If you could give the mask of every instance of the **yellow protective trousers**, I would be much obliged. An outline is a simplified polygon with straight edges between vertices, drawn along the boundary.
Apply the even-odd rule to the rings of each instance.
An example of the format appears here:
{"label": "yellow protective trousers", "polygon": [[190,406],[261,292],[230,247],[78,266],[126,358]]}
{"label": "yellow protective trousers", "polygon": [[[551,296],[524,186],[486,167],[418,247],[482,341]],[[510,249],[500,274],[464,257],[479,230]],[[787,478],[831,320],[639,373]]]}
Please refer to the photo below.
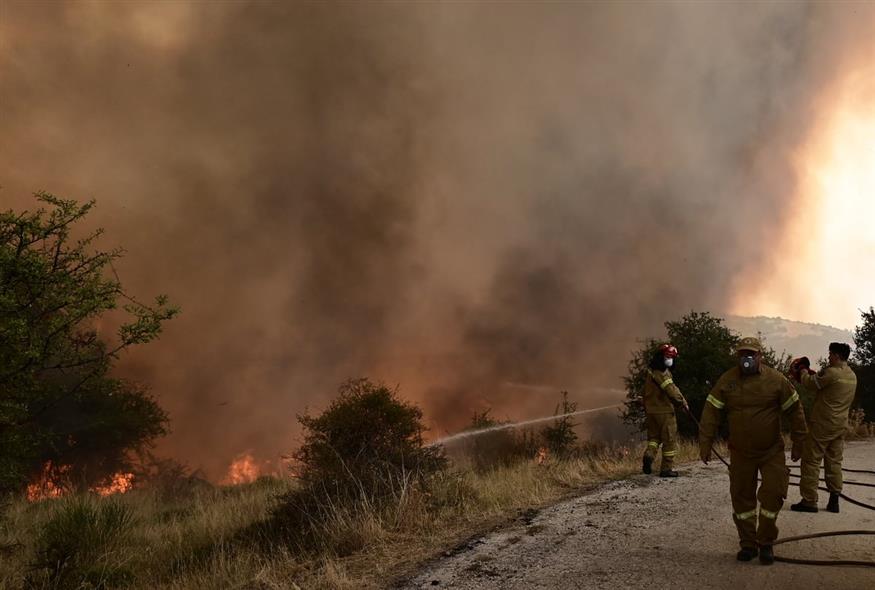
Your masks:
{"label": "yellow protective trousers", "polygon": [[829,491],[837,493],[842,492],[843,482],[842,474],[843,446],[843,434],[834,438],[828,439],[816,437],[809,433],[804,446],[801,469],[800,491],[802,498],[805,503],[813,506],[817,505],[818,494],[817,492],[821,462],[823,462],[826,483]]}
{"label": "yellow protective trousers", "polygon": [[671,413],[648,414],[646,416],[646,423],[648,434],[648,443],[644,454],[655,460],[660,445],[662,445],[662,457],[660,471],[666,471],[671,469],[678,451],[677,436],[677,424],[675,414]]}
{"label": "yellow protective trousers", "polygon": [[[730,491],[733,509],[733,519],[737,527],[741,548],[755,548],[759,545],[770,545],[777,537],[778,531],[776,519],[786,497],[789,483],[789,471],[786,465],[783,449],[764,459],[752,459],[735,451],[731,452],[730,481]],[[757,490],[758,474],[762,476],[762,483]],[[759,511],[756,510],[759,499]]]}

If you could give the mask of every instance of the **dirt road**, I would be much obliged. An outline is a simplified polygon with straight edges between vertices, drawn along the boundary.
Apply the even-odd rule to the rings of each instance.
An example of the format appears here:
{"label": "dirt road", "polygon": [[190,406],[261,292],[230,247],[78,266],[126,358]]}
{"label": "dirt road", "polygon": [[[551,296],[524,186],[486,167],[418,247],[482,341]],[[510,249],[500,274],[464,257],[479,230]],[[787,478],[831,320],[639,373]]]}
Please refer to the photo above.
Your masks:
{"label": "dirt road", "polygon": [[[585,495],[520,519],[519,524],[470,543],[468,549],[432,564],[403,588],[627,590],[637,588],[702,590],[707,589],[875,590],[875,568],[849,567],[820,567],[778,563],[766,568],[757,561],[742,563],[736,561],[737,537],[731,518],[726,467],[716,461],[709,465],[686,466],[676,481],[641,475],[603,486]],[[798,488],[792,486],[778,521],[781,537],[823,531],[849,529],[875,529],[875,512],[842,502],[839,516],[823,511],[813,514],[791,512],[788,505],[799,500]],[[875,561],[875,536],[812,539],[776,547],[776,555],[813,559],[849,559]],[[847,444],[844,467],[875,470],[875,442],[854,442]],[[875,489],[846,485],[843,493],[870,504],[875,504]],[[846,474],[846,479],[875,483],[875,476]],[[826,501],[821,492],[820,506]]]}

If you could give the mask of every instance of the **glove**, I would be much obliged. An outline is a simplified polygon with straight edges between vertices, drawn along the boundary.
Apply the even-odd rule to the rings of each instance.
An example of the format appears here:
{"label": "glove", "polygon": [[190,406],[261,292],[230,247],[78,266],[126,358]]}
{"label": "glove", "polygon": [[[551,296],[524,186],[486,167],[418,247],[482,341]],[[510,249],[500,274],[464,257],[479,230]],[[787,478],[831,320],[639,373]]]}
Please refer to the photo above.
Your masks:
{"label": "glove", "polygon": [[809,374],[813,373],[810,367],[811,365],[808,357],[802,357],[793,360],[790,365],[790,376],[795,382],[800,382],[802,370]]}
{"label": "glove", "polygon": [[700,458],[704,464],[708,464],[711,457],[711,446],[709,445],[707,446],[700,446]]}
{"label": "glove", "polygon": [[802,443],[793,443],[791,451],[791,460],[794,462],[798,461],[802,455]]}

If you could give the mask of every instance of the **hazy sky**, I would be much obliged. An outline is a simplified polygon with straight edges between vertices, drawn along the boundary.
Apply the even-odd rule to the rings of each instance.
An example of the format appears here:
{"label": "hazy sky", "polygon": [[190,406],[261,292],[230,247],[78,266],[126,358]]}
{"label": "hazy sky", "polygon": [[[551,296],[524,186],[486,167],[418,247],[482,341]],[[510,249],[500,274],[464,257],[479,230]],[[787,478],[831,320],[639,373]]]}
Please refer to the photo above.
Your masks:
{"label": "hazy sky", "polygon": [[[148,384],[173,417],[173,433],[160,447],[219,478],[234,455],[248,451],[269,460],[295,446],[296,413],[321,409],[345,377],[368,376],[399,386],[403,396],[418,402],[438,434],[462,426],[476,409],[520,419],[551,411],[563,387],[584,407],[617,395],[593,388],[616,388],[635,339],[661,333],[661,323],[692,309],[777,314],[849,327],[862,296],[842,302],[813,286],[819,265],[839,261],[815,255],[850,234],[864,254],[873,248],[848,202],[862,202],[852,187],[840,213],[853,229],[823,230],[821,208],[836,212],[828,179],[857,174],[829,162],[849,144],[835,112],[871,121],[874,5],[866,3],[540,3],[6,2],[0,4],[0,196],[3,208],[32,208],[34,190],[99,202],[93,221],[107,229],[107,243],[127,248],[119,273],[129,289],[143,299],[163,291],[184,310],[159,340],[123,359],[122,372]],[[827,276],[834,293],[848,293],[841,270]],[[873,149],[872,135],[862,136],[853,154]],[[875,299],[872,279],[851,291]],[[793,258],[804,250],[807,265]]]}

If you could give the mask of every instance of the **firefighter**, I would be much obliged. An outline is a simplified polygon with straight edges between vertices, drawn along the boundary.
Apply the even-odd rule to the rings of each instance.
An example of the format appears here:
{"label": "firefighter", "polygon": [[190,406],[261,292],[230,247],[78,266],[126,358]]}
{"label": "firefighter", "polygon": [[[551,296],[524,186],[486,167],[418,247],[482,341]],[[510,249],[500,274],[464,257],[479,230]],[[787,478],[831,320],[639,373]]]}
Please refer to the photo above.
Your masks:
{"label": "firefighter", "polygon": [[[797,461],[801,455],[806,432],[804,413],[795,388],[780,372],[762,363],[762,344],[755,338],[746,337],[737,346],[738,366],[728,370],[719,379],[708,396],[702,414],[700,430],[700,457],[707,464],[711,455],[712,445],[724,412],[728,415],[730,458],[730,492],[733,509],[733,519],[737,527],[741,548],[737,555],[738,561],[749,561],[758,555],[762,564],[769,565],[774,561],[772,545],[778,534],[776,519],[786,497],[789,481],[789,471],[786,467],[780,415],[787,414],[791,421],[792,460]],[[758,473],[762,478],[762,484],[757,491]],[[757,503],[759,499],[759,512],[757,520]]]}
{"label": "firefighter", "polygon": [[839,495],[842,490],[842,471],[843,443],[847,425],[849,410],[856,392],[857,378],[847,362],[850,352],[849,344],[833,342],[829,345],[828,366],[818,373],[801,370],[791,371],[792,377],[804,387],[815,392],[815,398],[810,417],[810,430],[803,450],[800,485],[801,501],[790,506],[792,510],[803,512],[818,512],[817,501],[817,490],[821,463],[823,460],[826,484],[830,494],[826,510],[835,513],[839,513]]}
{"label": "firefighter", "polygon": [[662,447],[662,455],[659,477],[678,477],[678,472],[672,469],[678,449],[677,440],[677,424],[673,402],[688,409],[688,404],[678,387],[674,384],[670,370],[679,354],[677,348],[670,344],[663,344],[655,352],[649,364],[644,389],[643,399],[648,436],[648,442],[643,458],[643,472],[649,475],[652,471],[652,466],[661,443]]}

